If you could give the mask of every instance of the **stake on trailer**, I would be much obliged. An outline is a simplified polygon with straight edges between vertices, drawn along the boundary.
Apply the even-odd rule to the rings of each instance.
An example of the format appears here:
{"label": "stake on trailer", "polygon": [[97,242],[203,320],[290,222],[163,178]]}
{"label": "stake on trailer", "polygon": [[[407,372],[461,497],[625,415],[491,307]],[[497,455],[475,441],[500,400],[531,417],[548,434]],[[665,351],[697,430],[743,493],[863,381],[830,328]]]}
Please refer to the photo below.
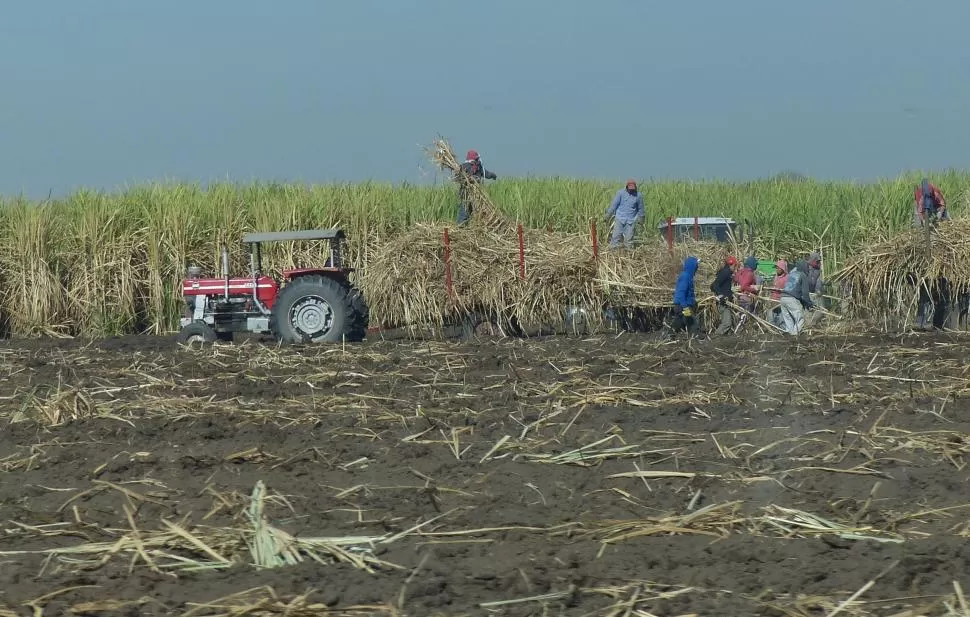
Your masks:
{"label": "stake on trailer", "polygon": [[598,259],[599,250],[597,229],[596,220],[595,218],[591,218],[591,232],[592,244],[593,256],[594,260]]}
{"label": "stake on trailer", "polygon": [[667,219],[668,226],[667,231],[667,239],[668,249],[671,253],[673,249],[673,217],[668,216]]}
{"label": "stake on trailer", "polygon": [[525,281],[525,265],[523,225],[519,223],[517,228],[519,249],[519,263],[520,279]]}
{"label": "stake on trailer", "polygon": [[699,219],[696,215],[694,218],[694,234],[695,240],[699,240]]}
{"label": "stake on trailer", "polygon": [[453,290],[452,271],[450,238],[448,228],[445,228],[443,233],[444,251],[444,258],[446,270],[446,290],[449,298],[453,298]]}

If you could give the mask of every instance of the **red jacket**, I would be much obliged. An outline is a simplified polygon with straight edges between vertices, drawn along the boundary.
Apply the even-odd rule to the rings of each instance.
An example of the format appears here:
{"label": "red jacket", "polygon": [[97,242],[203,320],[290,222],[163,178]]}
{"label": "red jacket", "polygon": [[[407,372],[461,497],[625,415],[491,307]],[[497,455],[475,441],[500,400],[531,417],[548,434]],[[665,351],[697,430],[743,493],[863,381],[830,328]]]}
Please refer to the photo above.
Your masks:
{"label": "red jacket", "polygon": [[737,280],[741,293],[756,294],[757,290],[754,288],[756,284],[756,279],[754,271],[748,268],[742,268],[739,273]]}

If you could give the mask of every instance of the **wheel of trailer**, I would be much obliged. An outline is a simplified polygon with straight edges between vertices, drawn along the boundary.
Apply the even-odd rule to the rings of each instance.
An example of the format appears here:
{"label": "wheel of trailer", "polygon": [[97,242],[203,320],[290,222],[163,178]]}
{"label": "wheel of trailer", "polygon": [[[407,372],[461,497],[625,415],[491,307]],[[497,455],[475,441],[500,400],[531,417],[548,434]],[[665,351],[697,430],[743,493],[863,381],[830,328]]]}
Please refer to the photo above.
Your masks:
{"label": "wheel of trailer", "polygon": [[273,306],[270,321],[270,328],[278,340],[289,343],[359,341],[366,331],[366,324],[361,329],[361,322],[367,318],[360,314],[362,300],[357,297],[358,292],[350,286],[329,278],[319,277],[304,277],[296,280],[283,288]]}
{"label": "wheel of trailer", "polygon": [[214,329],[204,322],[194,322],[183,327],[179,332],[176,338],[178,343],[189,346],[200,346],[213,343],[218,339],[217,334]]}
{"label": "wheel of trailer", "polygon": [[485,321],[481,314],[474,312],[469,312],[460,319],[459,326],[460,331],[459,338],[467,340],[475,337],[479,328]]}
{"label": "wheel of trailer", "polygon": [[354,319],[351,329],[353,340],[360,340],[366,337],[367,332],[369,325],[369,307],[361,291],[351,286],[349,290],[350,293]]}

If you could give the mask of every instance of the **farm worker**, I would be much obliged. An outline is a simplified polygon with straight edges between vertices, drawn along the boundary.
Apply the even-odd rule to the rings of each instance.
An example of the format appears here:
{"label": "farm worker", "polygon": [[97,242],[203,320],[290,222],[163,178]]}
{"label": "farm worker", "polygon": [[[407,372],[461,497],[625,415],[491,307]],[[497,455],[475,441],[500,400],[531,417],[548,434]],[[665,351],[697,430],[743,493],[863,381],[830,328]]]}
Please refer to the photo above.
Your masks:
{"label": "farm worker", "polygon": [[[813,303],[817,306],[823,304],[823,281],[821,277],[821,256],[819,252],[812,252],[808,258],[808,274],[810,297]],[[821,317],[821,313],[813,314],[810,325],[815,323],[817,319]]]}
{"label": "farm worker", "polygon": [[772,309],[771,322],[780,328],[784,329],[784,321],[782,317],[782,310],[780,305],[781,294],[789,275],[788,268],[788,264],[786,260],[778,260],[775,264],[776,272],[772,287],[772,291],[770,296],[772,300],[779,303],[779,305]]}
{"label": "farm worker", "polygon": [[951,292],[949,281],[942,276],[933,281],[925,281],[920,284],[918,309],[916,318],[917,322],[916,327],[921,330],[930,329],[945,329],[947,312],[951,302]]}
{"label": "farm worker", "polygon": [[946,205],[945,200],[939,188],[932,184],[927,178],[923,178],[919,186],[917,186],[914,192],[915,213],[914,220],[914,227],[920,227],[925,222],[928,216],[934,216],[941,220],[949,220],[950,218]]}
{"label": "farm worker", "polygon": [[780,300],[786,332],[792,335],[798,335],[804,326],[804,310],[815,308],[810,297],[808,275],[808,263],[802,259],[797,261],[795,269],[790,272],[781,294]]}
{"label": "farm worker", "polygon": [[809,284],[811,293],[819,296],[822,294],[823,284],[821,277],[821,255],[817,252],[812,252],[809,256],[807,261],[808,265],[808,272]]}
{"label": "farm worker", "polygon": [[737,281],[739,288],[739,299],[738,303],[741,307],[750,312],[754,312],[757,299],[760,289],[758,285],[755,272],[758,266],[758,262],[757,258],[753,256],[749,256],[744,262],[743,267],[737,274]]}
{"label": "farm worker", "polygon": [[645,211],[644,203],[635,181],[631,179],[626,182],[625,188],[618,191],[606,213],[606,221],[614,217],[615,221],[610,243],[610,249],[618,248],[621,236],[625,246],[632,248],[635,224],[644,221]]}
{"label": "farm worker", "polygon": [[[688,256],[684,262],[682,270],[677,279],[673,295],[673,308],[670,322],[668,326],[673,332],[679,332],[686,329],[690,334],[696,330],[696,321],[695,317],[696,305],[694,282],[699,262],[698,258],[694,256]],[[669,337],[671,333],[664,333]]]}
{"label": "farm worker", "polygon": [[723,267],[717,273],[715,279],[709,288],[714,294],[718,304],[720,316],[720,322],[715,334],[723,335],[732,330],[733,326],[733,315],[731,309],[726,303],[733,301],[733,291],[732,286],[734,274],[738,265],[736,258],[729,256],[725,260]]}
{"label": "farm worker", "polygon": [[[481,161],[479,154],[474,150],[469,150],[466,155],[466,160],[460,165],[460,169],[471,178],[474,182],[482,182],[484,178],[493,180],[497,179],[497,175],[494,173],[485,169]],[[459,184],[458,197],[459,201],[458,224],[463,225],[471,218],[472,212],[472,203],[466,186],[459,177]]]}

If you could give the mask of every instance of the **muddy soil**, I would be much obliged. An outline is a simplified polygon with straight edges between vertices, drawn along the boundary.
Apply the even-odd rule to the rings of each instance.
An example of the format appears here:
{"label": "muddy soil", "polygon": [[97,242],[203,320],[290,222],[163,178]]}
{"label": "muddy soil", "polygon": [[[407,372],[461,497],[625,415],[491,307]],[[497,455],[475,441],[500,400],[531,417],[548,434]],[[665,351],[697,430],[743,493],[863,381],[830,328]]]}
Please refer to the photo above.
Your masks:
{"label": "muddy soil", "polygon": [[[967,338],[943,333],[890,338],[869,336],[783,340],[658,341],[641,335],[437,342],[370,342],[342,348],[278,347],[250,341],[198,350],[179,349],[170,338],[6,341],[0,351],[0,615],[220,615],[263,596],[282,606],[308,592],[306,615],[824,615],[876,578],[845,614],[892,615],[910,607],[941,616],[955,596],[955,580],[970,588],[970,497],[966,459],[970,449],[970,381],[964,358]],[[245,515],[258,482],[266,487],[266,522],[298,538],[346,539],[344,558],[324,550],[280,568],[256,568],[248,547],[254,525]],[[256,588],[252,596],[230,598],[204,609],[198,606]]]}

